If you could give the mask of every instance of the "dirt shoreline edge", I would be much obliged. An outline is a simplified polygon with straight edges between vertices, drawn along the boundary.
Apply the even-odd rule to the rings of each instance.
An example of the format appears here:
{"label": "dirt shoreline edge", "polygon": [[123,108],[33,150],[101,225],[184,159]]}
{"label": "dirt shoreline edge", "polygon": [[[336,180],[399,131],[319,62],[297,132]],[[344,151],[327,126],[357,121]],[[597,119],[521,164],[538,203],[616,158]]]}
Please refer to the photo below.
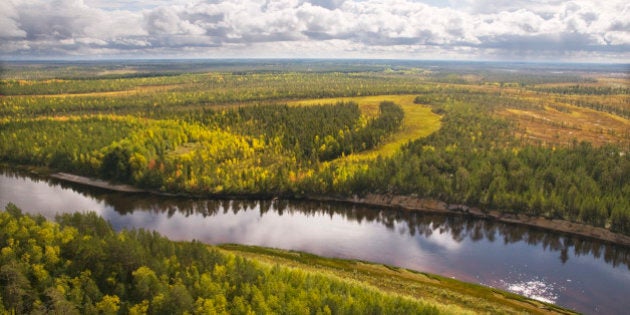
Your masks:
{"label": "dirt shoreline edge", "polygon": [[[522,225],[594,239],[623,246],[630,247],[630,236],[619,234],[603,228],[563,220],[549,219],[521,214],[502,212],[496,210],[484,211],[478,208],[459,204],[449,204],[445,202],[432,199],[400,195],[368,194],[364,196],[344,197],[317,195],[307,195],[299,197],[292,196],[288,198],[306,200],[338,202],[401,209],[410,211],[427,212],[468,216],[475,218],[494,220],[507,223]],[[107,181],[61,172],[48,175],[52,178],[63,181],[109,190],[127,193],[147,193],[166,196],[197,197],[204,197],[186,194],[175,194],[152,190],[147,190],[124,184],[112,184]],[[251,195],[210,195],[205,197],[238,198],[257,198],[266,196],[249,194]]]}

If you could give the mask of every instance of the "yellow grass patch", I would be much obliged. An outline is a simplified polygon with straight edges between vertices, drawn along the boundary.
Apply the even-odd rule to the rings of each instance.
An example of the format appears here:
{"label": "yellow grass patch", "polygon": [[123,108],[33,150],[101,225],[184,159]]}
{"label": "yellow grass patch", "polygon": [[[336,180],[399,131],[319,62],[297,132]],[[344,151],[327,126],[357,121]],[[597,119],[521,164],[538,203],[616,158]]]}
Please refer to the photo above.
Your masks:
{"label": "yellow grass patch", "polygon": [[[101,92],[75,93],[51,94],[36,94],[24,95],[23,97],[41,96],[46,97],[54,98],[77,97],[101,97],[126,96],[140,94],[150,92],[162,92],[171,90],[177,88],[181,86],[181,84],[173,84],[169,85],[157,85],[137,86],[132,89],[128,90]],[[13,96],[16,97],[22,97],[20,96]]]}
{"label": "yellow grass patch", "polygon": [[516,121],[519,127],[517,135],[528,141],[562,145],[570,144],[574,140],[591,142],[595,145],[602,145],[608,143],[615,143],[630,147],[630,120],[603,112],[593,110],[565,104],[556,104],[556,108],[546,106],[543,110],[539,109],[505,109],[499,112],[500,116]]}
{"label": "yellow grass patch", "polygon": [[138,73],[138,71],[133,69],[119,69],[115,70],[105,70],[98,73],[97,76],[114,75],[118,75],[133,74]]}
{"label": "yellow grass patch", "polygon": [[374,117],[378,116],[379,104],[384,101],[391,101],[401,106],[405,114],[401,130],[390,136],[388,141],[374,149],[346,156],[345,159],[350,160],[359,160],[373,158],[379,155],[386,157],[393,154],[404,144],[410,141],[427,136],[436,131],[440,128],[440,116],[432,112],[428,106],[419,105],[414,103],[415,95],[380,95],[378,96],[346,97],[302,100],[289,102],[289,105],[299,106],[304,105],[329,104],[340,102],[354,102],[358,104],[361,111],[365,116]]}
{"label": "yellow grass patch", "polygon": [[618,94],[616,95],[570,95],[558,95],[554,97],[560,102],[574,104],[581,102],[587,104],[594,104],[601,105],[612,108],[621,109],[626,109],[630,107],[630,96]]}

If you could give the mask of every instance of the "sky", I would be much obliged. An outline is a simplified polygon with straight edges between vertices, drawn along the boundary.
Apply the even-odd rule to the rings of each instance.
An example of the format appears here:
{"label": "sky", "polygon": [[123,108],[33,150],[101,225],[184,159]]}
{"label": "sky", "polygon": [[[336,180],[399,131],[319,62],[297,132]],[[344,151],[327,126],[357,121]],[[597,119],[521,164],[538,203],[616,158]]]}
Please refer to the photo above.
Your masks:
{"label": "sky", "polygon": [[470,60],[630,62],[630,0],[575,0],[571,1],[539,0],[282,0],[275,1],[253,0],[0,0],[0,59],[57,59],[176,58],[353,58]]}

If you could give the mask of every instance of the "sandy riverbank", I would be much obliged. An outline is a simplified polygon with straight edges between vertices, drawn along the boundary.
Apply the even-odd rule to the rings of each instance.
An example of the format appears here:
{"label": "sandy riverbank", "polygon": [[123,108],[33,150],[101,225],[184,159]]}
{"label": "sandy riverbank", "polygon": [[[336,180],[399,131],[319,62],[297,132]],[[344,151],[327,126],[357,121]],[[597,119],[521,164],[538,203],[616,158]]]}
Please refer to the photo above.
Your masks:
{"label": "sandy riverbank", "polygon": [[50,175],[50,177],[60,180],[104,189],[121,192],[130,193],[148,193],[149,191],[135,187],[130,185],[122,184],[113,184],[107,181],[66,173],[60,173],[55,173]]}
{"label": "sandy riverbank", "polygon": [[[356,196],[351,198],[310,195],[299,199],[340,202],[402,209],[414,211],[439,213],[470,216],[476,218],[496,220],[502,222],[518,224],[596,239],[616,244],[630,247],[630,236],[619,234],[603,228],[562,220],[548,219],[541,217],[536,217],[520,214],[506,213],[498,211],[483,211],[477,208],[463,205],[451,204],[436,200],[409,196],[393,195],[369,194],[363,197]],[[53,178],[74,183],[115,191],[129,193],[149,193],[173,196],[172,194],[141,189],[130,185],[118,184],[113,184],[103,180],[90,178],[66,173],[56,173],[49,176]],[[238,198],[247,196],[221,196]]]}

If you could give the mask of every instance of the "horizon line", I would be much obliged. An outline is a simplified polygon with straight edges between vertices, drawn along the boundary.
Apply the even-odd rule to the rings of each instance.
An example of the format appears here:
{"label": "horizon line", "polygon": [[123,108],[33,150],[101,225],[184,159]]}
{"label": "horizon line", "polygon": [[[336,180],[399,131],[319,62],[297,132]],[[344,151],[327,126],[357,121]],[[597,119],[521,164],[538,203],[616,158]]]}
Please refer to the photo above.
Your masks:
{"label": "horizon line", "polygon": [[368,58],[364,57],[356,58],[303,57],[171,57],[164,56],[160,57],[105,57],[87,58],[81,57],[77,58],[57,57],[31,58],[11,58],[5,59],[0,57],[0,63],[6,63],[67,62],[93,62],[142,61],[177,61],[181,62],[190,61],[376,61],[430,62],[478,63],[511,63],[534,64],[591,64],[595,65],[599,64],[608,65],[630,65],[630,61],[585,61],[563,60],[533,60],[525,59],[503,60],[479,59],[442,59],[420,58]]}

